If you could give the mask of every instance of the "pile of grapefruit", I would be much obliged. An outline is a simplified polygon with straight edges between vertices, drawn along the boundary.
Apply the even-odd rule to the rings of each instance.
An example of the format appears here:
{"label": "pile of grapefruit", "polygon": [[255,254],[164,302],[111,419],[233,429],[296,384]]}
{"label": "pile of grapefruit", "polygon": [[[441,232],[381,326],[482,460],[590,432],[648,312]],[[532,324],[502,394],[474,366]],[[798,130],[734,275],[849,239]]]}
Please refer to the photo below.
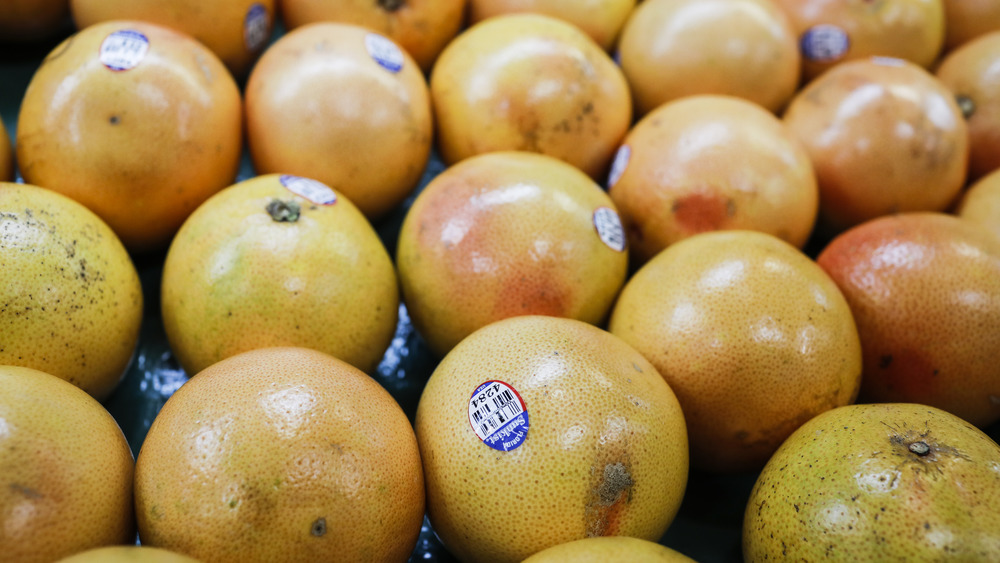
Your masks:
{"label": "pile of grapefruit", "polygon": [[528,561],[1000,560],[1000,22],[1000,3],[986,0],[218,0],[7,0],[0,13],[0,561]]}

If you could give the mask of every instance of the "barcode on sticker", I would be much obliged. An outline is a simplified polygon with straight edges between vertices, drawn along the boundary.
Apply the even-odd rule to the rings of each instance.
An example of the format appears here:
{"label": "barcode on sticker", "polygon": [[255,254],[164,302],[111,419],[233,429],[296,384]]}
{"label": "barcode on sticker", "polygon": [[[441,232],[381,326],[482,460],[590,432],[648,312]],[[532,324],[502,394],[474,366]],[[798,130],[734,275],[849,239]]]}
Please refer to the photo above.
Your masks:
{"label": "barcode on sticker", "polygon": [[149,39],[139,31],[128,29],[112,32],[102,41],[99,52],[99,58],[102,64],[114,71],[124,71],[135,67],[144,59],[149,47]]}
{"label": "barcode on sticker", "polygon": [[508,451],[518,447],[525,441],[528,428],[528,414],[522,399],[514,388],[501,381],[486,381],[473,392],[469,402],[469,421],[478,438],[492,448],[503,451]]}
{"label": "barcode on sticker", "polygon": [[318,181],[293,175],[282,175],[279,179],[281,184],[290,191],[318,205],[333,205],[337,200],[337,195],[330,187]]}
{"label": "barcode on sticker", "polygon": [[609,247],[618,252],[624,252],[626,245],[626,238],[623,226],[620,217],[616,211],[607,207],[600,207],[593,213],[593,221],[596,230],[602,242]]}

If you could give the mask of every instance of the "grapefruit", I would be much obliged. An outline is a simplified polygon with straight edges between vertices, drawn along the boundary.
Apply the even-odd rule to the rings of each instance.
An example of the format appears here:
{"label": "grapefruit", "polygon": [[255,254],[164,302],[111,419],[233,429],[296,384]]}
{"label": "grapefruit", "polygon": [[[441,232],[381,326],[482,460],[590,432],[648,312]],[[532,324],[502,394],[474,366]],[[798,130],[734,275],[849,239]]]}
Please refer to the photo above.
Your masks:
{"label": "grapefruit", "polygon": [[965,193],[956,210],[957,216],[978,223],[1000,237],[1000,169],[981,179],[970,187]]}
{"label": "grapefruit", "polygon": [[5,280],[0,289],[0,364],[25,366],[50,373],[79,387],[99,400],[106,398],[119,383],[131,359],[138,340],[143,311],[143,295],[138,274],[126,250],[108,226],[89,210],[63,195],[31,185],[0,182],[0,266]]}
{"label": "grapefruit", "polygon": [[848,0],[842,1],[820,0],[773,0],[787,14],[798,37],[802,54],[803,76],[807,82],[836,65],[849,60],[866,59],[873,56],[884,56],[904,59],[924,68],[930,68],[942,50],[945,34],[945,0]]}
{"label": "grapefruit", "polygon": [[99,402],[78,388],[50,374],[25,367],[0,366],[0,468],[0,552],[8,563],[48,562],[95,547],[133,542],[135,537],[132,482],[134,465],[131,451],[119,426]]}
{"label": "grapefruit", "polygon": [[14,178],[14,168],[13,151],[10,138],[2,121],[0,121],[0,182],[12,181]]}
{"label": "grapefruit", "polygon": [[31,79],[20,107],[16,140],[17,160],[26,182],[61,192],[86,205],[109,224],[131,251],[143,251],[164,247],[188,214],[205,199],[234,180],[238,167],[242,145],[240,93],[232,76],[215,54],[186,34],[148,22],[114,20],[93,25],[68,38],[49,53]]}
{"label": "grapefruit", "polygon": [[595,324],[603,321],[627,275],[626,242],[615,207],[610,198],[589,177],[573,167],[554,158],[526,152],[498,152],[471,157],[436,176],[416,198],[403,221],[397,248],[397,262],[403,297],[414,324],[436,354],[441,357],[465,337],[490,322],[517,315],[535,314],[569,317]]}
{"label": "grapefruit", "polygon": [[417,185],[429,159],[434,129],[427,83],[412,58],[384,36],[358,26],[333,23],[317,23],[295,29],[276,41],[259,60],[247,81],[246,98],[248,145],[257,173],[290,173],[322,181],[348,197],[365,215],[374,220],[400,203]]}
{"label": "grapefruit", "polygon": [[633,536],[653,542],[660,538],[677,513],[687,482],[688,454],[683,415],[673,393],[657,372],[639,353],[611,334],[581,321],[554,317],[522,316],[492,323],[467,337],[443,359],[428,380],[417,409],[415,427],[425,470],[428,518],[445,547],[462,561],[518,561],[554,545],[595,536]]}
{"label": "grapefruit", "polygon": [[979,36],[994,31],[1000,31],[1000,4],[992,0],[943,0],[945,15],[946,32],[945,39],[945,50],[950,51]]}
{"label": "grapefruit", "polygon": [[621,71],[604,50],[580,29],[555,17],[528,13],[516,13],[490,18],[470,27],[447,46],[431,73],[430,86],[441,155],[448,165],[481,153],[512,150],[542,153],[570,163],[594,178],[604,175],[618,145],[630,126],[632,109],[628,85]]}
{"label": "grapefruit", "polygon": [[623,28],[618,46],[621,66],[631,88],[637,113],[642,116],[664,103],[686,96],[701,94],[730,95],[747,99],[773,112],[780,110],[796,91],[799,82],[801,62],[795,33],[783,12],[771,0],[646,0],[638,5]]}
{"label": "grapefruit", "polygon": [[0,37],[4,42],[19,43],[27,43],[38,42],[54,37],[61,32],[71,30],[71,26],[69,0],[5,0],[0,6]]}
{"label": "grapefruit", "polygon": [[281,0],[280,4],[282,16],[289,30],[312,23],[329,21],[362,26],[386,35],[410,54],[424,72],[429,71],[441,51],[461,29],[464,20],[465,0]]}
{"label": "grapefruit", "polygon": [[829,273],[844,294],[855,317],[862,344],[864,366],[859,402],[910,402],[931,405],[957,415],[982,428],[1000,419],[1000,367],[995,360],[1000,356],[1000,239],[978,224],[940,213],[912,213],[889,216],[867,222],[839,235],[820,253],[817,262]]}
{"label": "grapefruit", "polygon": [[793,99],[784,115],[784,121],[806,148],[817,175],[820,194],[819,222],[821,231],[835,233],[870,219],[895,212],[918,211],[942,211],[953,203],[965,183],[969,150],[968,126],[950,90],[933,75],[913,64],[902,60],[881,58],[853,61],[840,64],[806,86]]}
{"label": "grapefruit", "polygon": [[609,51],[616,45],[619,32],[628,17],[637,4],[636,0],[469,0],[468,19],[471,25],[490,17],[505,14],[526,12],[543,14],[559,18],[575,25],[589,35],[598,45]]}
{"label": "grapefruit", "polygon": [[930,406],[898,404],[851,405],[828,411],[807,422],[781,446],[758,477],[747,504],[743,526],[743,554],[746,561],[780,560],[931,561],[991,561],[1000,556],[1000,447],[984,433],[959,418]]}
{"label": "grapefruit", "polygon": [[199,563],[196,559],[177,553],[162,549],[148,546],[111,546],[107,547],[96,548],[81,552],[60,560],[58,563]]}
{"label": "grapefruit", "polygon": [[950,52],[941,62],[936,71],[936,77],[954,93],[967,120],[970,147],[968,181],[973,182],[995,170],[1000,169],[1000,30],[975,39]]}
{"label": "grapefruit", "polygon": [[610,319],[609,330],[642,353],[657,369],[677,395],[685,414],[691,446],[692,466],[715,472],[758,470],[785,439],[805,421],[824,411],[853,402],[860,386],[862,349],[849,305],[828,275],[802,252],[770,235],[747,230],[699,234],[667,248],[634,274],[623,289]]}
{"label": "grapefruit", "polygon": [[269,41],[275,18],[276,0],[216,0],[207,3],[196,0],[70,0],[71,12],[76,26],[81,29],[99,22],[118,19],[132,19],[152,22],[186,33],[192,36],[214,52],[235,76],[243,77]]}
{"label": "grapefruit", "polygon": [[751,102],[737,98],[711,95],[698,95],[666,103],[638,122],[627,135],[618,153],[608,181],[610,195],[622,213],[633,257],[641,264],[673,243],[700,232],[729,229],[759,230],[777,236],[799,248],[806,243],[815,224],[819,197],[816,177],[808,154],[797,138],[773,115]]}
{"label": "grapefruit", "polygon": [[325,352],[370,373],[375,368],[392,337],[396,323],[399,299],[395,268],[377,233],[353,204],[341,194],[314,180],[288,175],[263,175],[241,182],[212,197],[187,220],[171,244],[164,263],[161,287],[161,304],[164,327],[171,348],[185,371],[192,375],[225,358],[252,349],[273,346],[301,346]]}
{"label": "grapefruit", "polygon": [[404,561],[415,546],[424,516],[424,488],[419,454],[411,425],[399,405],[377,382],[350,365],[325,354],[302,348],[267,348],[231,357],[197,374],[168,399],[150,428],[136,461],[135,492],[139,536],[144,545],[160,547],[208,561]]}
{"label": "grapefruit", "polygon": [[650,563],[693,563],[693,560],[670,548],[651,541],[625,536],[616,536],[612,537],[593,537],[569,542],[548,548],[525,559],[524,563],[632,563],[639,561]]}

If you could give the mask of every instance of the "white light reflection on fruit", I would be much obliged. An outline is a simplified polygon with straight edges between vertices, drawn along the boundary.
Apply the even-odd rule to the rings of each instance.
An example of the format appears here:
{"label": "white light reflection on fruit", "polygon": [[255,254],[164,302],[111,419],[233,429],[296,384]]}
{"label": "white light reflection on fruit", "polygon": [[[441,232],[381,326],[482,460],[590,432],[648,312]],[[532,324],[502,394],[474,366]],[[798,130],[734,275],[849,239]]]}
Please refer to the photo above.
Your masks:
{"label": "white light reflection on fruit", "polygon": [[294,386],[288,388],[271,391],[264,395],[259,402],[272,427],[282,437],[293,438],[304,424],[308,422],[307,414],[316,407],[316,397],[303,386]]}

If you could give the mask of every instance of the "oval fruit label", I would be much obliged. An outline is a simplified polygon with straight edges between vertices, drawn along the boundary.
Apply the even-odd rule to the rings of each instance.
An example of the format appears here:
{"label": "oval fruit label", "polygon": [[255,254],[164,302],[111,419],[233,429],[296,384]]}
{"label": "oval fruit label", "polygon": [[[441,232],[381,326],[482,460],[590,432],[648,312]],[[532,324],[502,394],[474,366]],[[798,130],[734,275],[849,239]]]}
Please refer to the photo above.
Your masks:
{"label": "oval fruit label", "polygon": [[596,230],[602,242],[612,249],[619,252],[624,252],[626,245],[626,238],[620,217],[616,211],[607,207],[600,207],[593,213],[593,221]]}
{"label": "oval fruit label", "polygon": [[114,31],[102,41],[99,52],[99,58],[102,64],[113,71],[124,71],[135,67],[143,60],[149,48],[149,39],[139,31],[128,29]]}
{"label": "oval fruit label", "polygon": [[260,3],[254,3],[249,9],[244,20],[244,42],[248,51],[255,52],[262,48],[267,40],[269,35],[270,25],[270,17],[264,5]]}
{"label": "oval fruit label", "polygon": [[374,61],[387,70],[394,73],[398,72],[402,69],[404,61],[404,57],[403,53],[397,45],[387,38],[376,33],[370,33],[366,35],[364,40],[367,51]]}
{"label": "oval fruit label", "polygon": [[484,383],[475,389],[469,400],[469,421],[479,439],[491,448],[501,451],[510,451],[522,445],[526,439],[529,426],[528,412],[522,398],[513,387],[501,381],[492,380]]}
{"label": "oval fruit label", "polygon": [[337,195],[330,187],[318,181],[293,175],[281,175],[279,179],[280,183],[288,190],[318,205],[333,205],[337,200]]}
{"label": "oval fruit label", "polygon": [[839,27],[828,24],[818,24],[805,31],[801,38],[800,46],[802,54],[808,60],[819,62],[831,62],[840,59],[847,53],[850,43],[847,33]]}

